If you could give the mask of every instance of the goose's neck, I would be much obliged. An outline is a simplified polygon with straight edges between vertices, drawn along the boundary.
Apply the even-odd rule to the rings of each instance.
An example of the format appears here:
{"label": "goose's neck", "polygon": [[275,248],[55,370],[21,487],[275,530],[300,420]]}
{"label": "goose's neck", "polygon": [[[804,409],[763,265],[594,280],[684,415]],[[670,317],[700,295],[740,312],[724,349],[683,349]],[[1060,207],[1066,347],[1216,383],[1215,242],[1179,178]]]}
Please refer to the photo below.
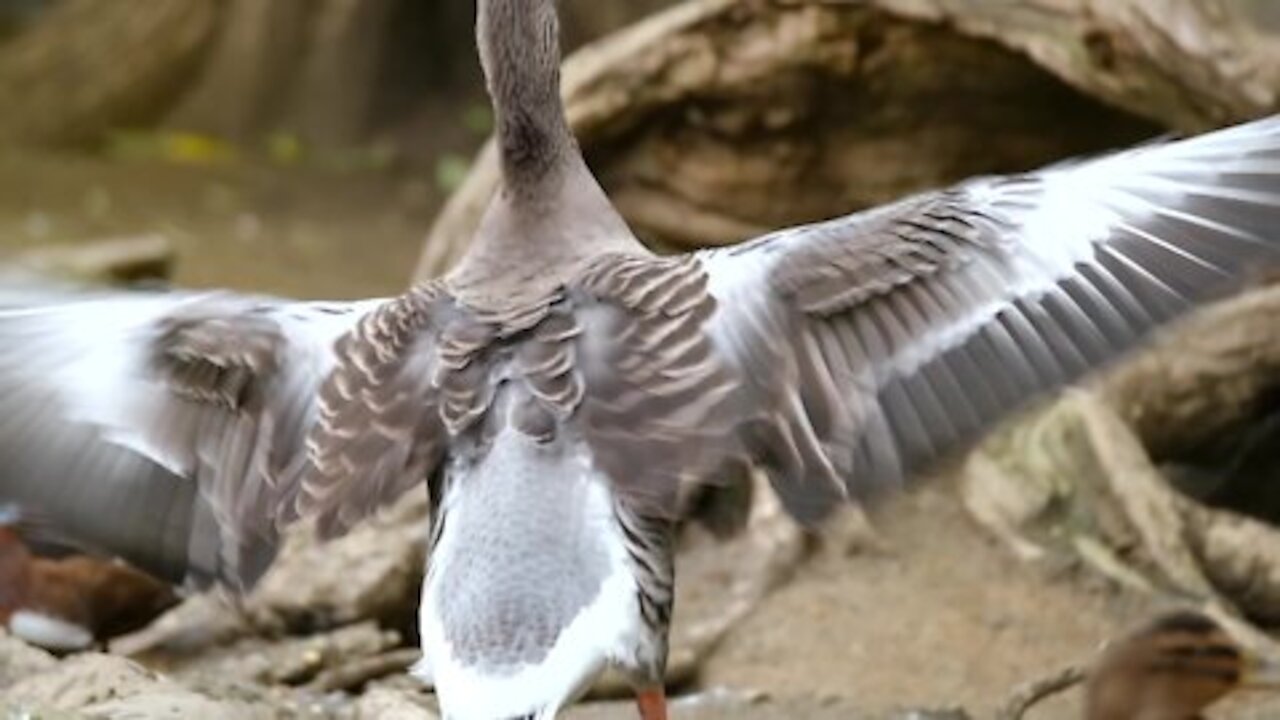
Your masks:
{"label": "goose's neck", "polygon": [[531,192],[562,170],[566,163],[576,159],[578,152],[566,120],[560,96],[560,58],[559,27],[554,0],[479,0],[477,24],[478,44],[488,87],[494,106],[503,172],[508,188],[518,193]]}
{"label": "goose's neck", "polygon": [[452,294],[467,305],[493,310],[516,307],[545,298],[573,277],[582,261],[605,252],[646,253],[588,169],[568,126],[559,92],[559,44],[555,0],[479,0],[478,35],[480,53],[495,111],[503,182],[481,222],[470,248],[447,278]]}

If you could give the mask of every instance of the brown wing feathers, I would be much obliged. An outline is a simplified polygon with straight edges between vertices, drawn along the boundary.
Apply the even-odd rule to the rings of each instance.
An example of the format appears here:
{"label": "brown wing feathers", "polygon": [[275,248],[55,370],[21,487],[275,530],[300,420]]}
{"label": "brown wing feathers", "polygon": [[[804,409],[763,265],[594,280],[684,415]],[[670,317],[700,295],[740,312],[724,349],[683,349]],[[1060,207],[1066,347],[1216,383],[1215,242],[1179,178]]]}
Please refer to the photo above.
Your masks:
{"label": "brown wing feathers", "polygon": [[[447,280],[426,285],[392,301],[326,309],[231,298],[176,303],[168,312],[140,302],[138,312],[155,314],[141,362],[148,378],[123,393],[92,397],[80,432],[28,449],[29,428],[10,424],[0,447],[19,456],[38,455],[35,474],[79,471],[77,463],[97,462],[141,487],[140,457],[150,458],[147,472],[168,483],[167,472],[198,479],[199,494],[157,495],[191,530],[187,560],[216,575],[252,575],[274,548],[274,521],[314,513],[326,534],[336,533],[436,472],[445,457],[481,452],[493,433],[509,427],[544,442],[581,439],[626,503],[655,516],[673,514],[681,480],[707,478],[724,463],[750,459],[766,467],[787,508],[803,520],[817,520],[840,499],[895,485],[918,467],[973,439],[1010,409],[1107,361],[1157,325],[1240,277],[1252,263],[1280,255],[1274,232],[1280,218],[1280,120],[1210,136],[1207,142],[1034,175],[982,180],[825,224],[785,231],[736,248],[677,258],[656,258],[640,251],[586,255],[555,271],[569,280],[539,298],[496,310],[465,306],[451,296]],[[97,392],[90,366],[76,358],[97,346],[64,327],[50,333],[40,317],[0,315],[0,339],[30,338],[69,369],[46,379],[18,354],[0,352],[0,381],[17,388],[12,400],[43,418],[53,401]],[[102,310],[71,310],[54,324],[109,318]],[[136,455],[88,436],[94,423]],[[102,331],[126,355],[139,345]],[[117,373],[122,364],[105,349],[99,360]],[[93,447],[73,456],[59,442]],[[36,487],[11,471],[2,481]]]}
{"label": "brown wing feathers", "polygon": [[1280,120],[1275,118],[1189,140],[1017,177],[982,179],[851,217],[774,234],[738,248],[702,253],[722,308],[708,326],[719,347],[740,369],[754,411],[743,415],[740,434],[771,475],[786,504],[797,516],[821,516],[841,495],[827,487],[834,480],[860,497],[894,485],[939,457],[964,447],[1009,411],[1113,359],[1160,325],[1247,279],[1252,267],[1273,266],[1280,258]]}
{"label": "brown wing feathers", "polygon": [[153,372],[167,380],[173,393],[196,402],[214,404],[229,410],[239,410],[250,404],[259,404],[263,398],[253,396],[254,380],[277,371],[284,339],[277,324],[268,316],[246,313],[231,317],[202,310],[200,305],[194,311],[180,312],[160,319],[158,336],[152,346],[151,363]]}
{"label": "brown wing feathers", "polygon": [[433,313],[443,297],[438,285],[427,285],[386,303],[367,315],[335,345],[336,365],[319,389],[317,420],[306,441],[306,457],[301,479],[294,486],[298,497],[283,512],[287,520],[299,514],[316,517],[321,535],[330,536],[344,532],[349,526],[428,478],[444,453],[446,438],[434,392],[430,388],[435,352],[432,344]]}
{"label": "brown wing feathers", "polygon": [[[977,251],[990,250],[1009,241],[1001,235],[1007,223],[999,218],[975,213],[965,207],[966,196],[962,190],[951,190],[932,196],[909,200],[890,207],[829,224],[815,231],[815,236],[793,252],[787,253],[771,277],[771,284],[804,312],[824,315],[839,312],[929,276],[953,270],[976,259]],[[850,236],[858,236],[858,243],[849,243]]]}
{"label": "brown wing feathers", "polygon": [[693,257],[672,259],[606,256],[590,264],[576,285],[584,305],[581,315],[592,327],[584,347],[587,389],[580,424],[598,466],[613,479],[623,496],[649,512],[674,514],[679,480],[705,475],[719,462],[732,438],[732,413],[728,412],[736,382],[703,331],[706,320],[715,312],[715,301],[707,290],[707,275]]}

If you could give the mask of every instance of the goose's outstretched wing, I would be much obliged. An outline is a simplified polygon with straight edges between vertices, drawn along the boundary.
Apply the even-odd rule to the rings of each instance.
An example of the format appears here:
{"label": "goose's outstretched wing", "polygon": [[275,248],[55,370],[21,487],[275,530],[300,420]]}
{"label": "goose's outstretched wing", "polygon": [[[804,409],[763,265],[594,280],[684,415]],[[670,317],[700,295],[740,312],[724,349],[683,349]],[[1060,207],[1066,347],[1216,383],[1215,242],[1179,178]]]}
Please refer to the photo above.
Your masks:
{"label": "goose's outstretched wing", "polygon": [[890,486],[938,457],[972,441],[1008,412],[1104,363],[1141,341],[1153,329],[1197,304],[1240,285],[1253,271],[1280,265],[1280,118],[1272,118],[1178,142],[1149,145],[1103,158],[1056,166],[1026,175],[980,179],[842,219],[780,232],[740,246],[700,254],[719,308],[707,325],[715,344],[744,375],[737,442],[770,472],[786,505],[801,518],[818,519],[836,500]]}
{"label": "goose's outstretched wing", "polygon": [[[296,505],[316,512],[329,526],[340,526],[410,485],[388,459],[359,477],[364,484],[328,479],[308,461],[306,435],[326,412],[323,399],[366,391],[377,378],[356,384],[366,358],[381,346],[380,328],[414,331],[403,315],[403,302],[299,303],[224,294],[109,294],[55,303],[45,294],[28,307],[11,297],[0,313],[0,500],[33,508],[86,544],[119,555],[152,572],[174,580],[221,581],[241,588],[254,582],[275,555],[278,519],[291,516]],[[341,463],[346,444],[328,443],[324,461]],[[371,432],[362,434],[357,446],[381,436]],[[347,415],[363,404],[348,401]],[[368,417],[388,409],[382,403]]]}

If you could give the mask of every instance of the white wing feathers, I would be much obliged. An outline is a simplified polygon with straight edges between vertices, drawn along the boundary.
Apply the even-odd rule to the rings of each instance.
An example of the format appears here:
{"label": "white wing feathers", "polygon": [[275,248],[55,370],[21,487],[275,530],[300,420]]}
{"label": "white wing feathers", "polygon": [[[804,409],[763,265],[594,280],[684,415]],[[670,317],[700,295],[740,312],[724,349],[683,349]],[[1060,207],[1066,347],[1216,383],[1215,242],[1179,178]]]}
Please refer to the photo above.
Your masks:
{"label": "white wing feathers", "polygon": [[104,294],[73,302],[0,310],[0,383],[5,413],[0,420],[0,492],[6,500],[28,505],[75,530],[78,539],[123,555],[165,577],[250,583],[274,555],[278,508],[294,494],[304,435],[314,419],[318,387],[334,365],[334,342],[380,301],[345,304],[293,303],[221,294],[128,295]]}
{"label": "white wing feathers", "polygon": [[1099,159],[1068,163],[1023,176],[979,179],[865,213],[768,236],[742,246],[701,254],[720,308],[709,327],[718,345],[746,375],[751,402],[742,427],[769,438],[752,452],[765,457],[784,500],[801,517],[818,517],[846,493],[861,495],[898,483],[915,469],[971,441],[1006,413],[1127,351],[1156,327],[1193,306],[1246,282],[1251,272],[1280,262],[1280,120],[1273,118],[1180,142],[1151,145]]}

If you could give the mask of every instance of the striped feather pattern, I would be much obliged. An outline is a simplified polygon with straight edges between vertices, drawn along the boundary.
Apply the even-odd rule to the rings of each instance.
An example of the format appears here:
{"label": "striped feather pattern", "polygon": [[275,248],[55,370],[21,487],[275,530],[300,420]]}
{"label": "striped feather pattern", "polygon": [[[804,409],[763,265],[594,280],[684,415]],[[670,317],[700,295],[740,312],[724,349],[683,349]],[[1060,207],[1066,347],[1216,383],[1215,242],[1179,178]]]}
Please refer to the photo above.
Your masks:
{"label": "striped feather pattern", "polygon": [[83,545],[120,555],[164,578],[247,587],[262,573],[276,552],[276,513],[293,492],[290,469],[300,462],[305,432],[313,420],[318,386],[332,362],[331,343],[377,302],[343,304],[301,303],[227,295],[105,293],[85,297],[38,293],[36,306],[11,305],[0,313],[0,391],[7,420],[0,422],[0,497],[36,510]]}
{"label": "striped feather pattern", "polygon": [[[441,417],[438,396],[431,384],[437,358],[433,320],[437,321],[446,298],[438,284],[427,284],[386,303],[364,317],[335,344],[336,365],[318,389],[318,414],[306,440],[305,464],[300,477],[288,485],[297,495],[291,507],[299,515],[315,517],[321,534],[327,538],[345,532],[351,525],[428,479],[445,454],[447,435]],[[280,509],[288,518],[289,506]]]}
{"label": "striped feather pattern", "polygon": [[715,310],[715,301],[707,291],[707,278],[698,262],[690,257],[673,259],[606,255],[593,262],[573,286],[582,307],[578,314],[586,330],[580,341],[587,392],[579,425],[592,450],[594,462],[616,482],[622,497],[642,513],[671,518],[676,511],[681,481],[704,473],[719,463],[716,450],[731,431],[727,411],[735,385],[732,374],[712,346],[703,326]]}
{"label": "striped feather pattern", "polygon": [[753,409],[742,417],[738,437],[767,468],[788,507],[801,518],[816,520],[846,494],[862,497],[899,485],[905,477],[972,442],[1007,413],[1117,357],[1185,311],[1244,283],[1253,271],[1280,263],[1280,120],[1269,119],[1181,142],[1153,145],[1099,159],[1066,164],[1022,176],[982,179],[827,223],[784,231],[736,248],[701,253],[721,310],[709,324],[717,345],[741,369]]}

